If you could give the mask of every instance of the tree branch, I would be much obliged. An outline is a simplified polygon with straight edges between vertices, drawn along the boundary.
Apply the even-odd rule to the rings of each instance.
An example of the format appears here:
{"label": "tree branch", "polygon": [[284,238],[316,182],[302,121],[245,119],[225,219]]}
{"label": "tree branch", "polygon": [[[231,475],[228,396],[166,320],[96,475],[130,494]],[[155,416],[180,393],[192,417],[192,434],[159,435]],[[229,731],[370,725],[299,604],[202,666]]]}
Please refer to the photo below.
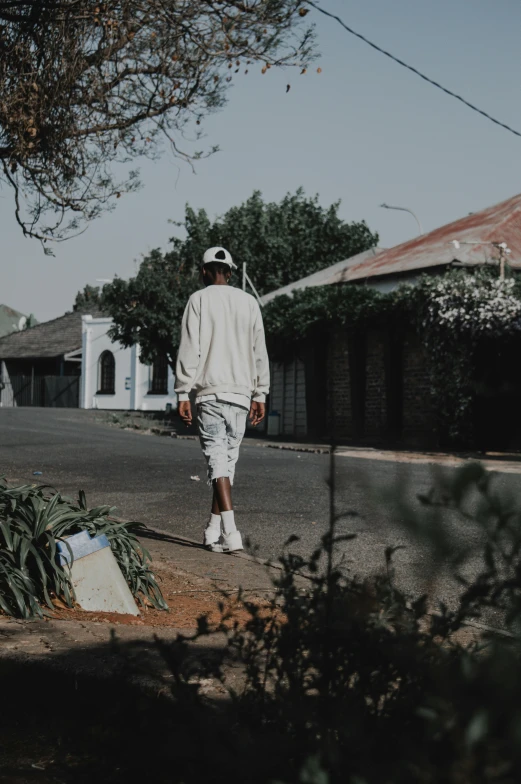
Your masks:
{"label": "tree branch", "polygon": [[[91,0],[0,0],[0,158],[4,181],[14,190],[15,216],[27,236],[63,238],[68,232],[64,216],[69,213],[72,217],[68,225],[74,232],[78,221],[87,223],[112,206],[112,196],[135,189],[137,181],[133,172],[121,183],[114,182],[110,168],[114,162],[128,162],[142,155],[155,156],[163,134],[169,139],[175,154],[191,164],[201,154],[182,152],[176,142],[190,124],[224,105],[226,89],[235,72],[253,62],[299,66],[313,55],[309,32],[301,29],[300,0],[254,0],[250,2],[199,0],[105,0],[97,5]],[[53,229],[41,228],[46,213],[53,215]]]}

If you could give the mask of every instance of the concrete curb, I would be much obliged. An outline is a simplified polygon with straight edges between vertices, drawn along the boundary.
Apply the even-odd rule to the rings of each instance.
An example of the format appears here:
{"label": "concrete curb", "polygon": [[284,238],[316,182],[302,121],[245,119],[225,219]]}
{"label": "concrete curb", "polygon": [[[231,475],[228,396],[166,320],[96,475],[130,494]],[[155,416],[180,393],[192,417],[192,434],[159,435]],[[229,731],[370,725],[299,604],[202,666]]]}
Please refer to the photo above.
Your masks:
{"label": "concrete curb", "polygon": [[[338,445],[335,449],[335,456],[343,458],[363,459],[401,463],[440,465],[450,467],[457,467],[473,461],[481,462],[488,471],[496,471],[502,473],[521,473],[521,453],[459,453],[426,451],[409,449],[389,449],[362,446]],[[254,431],[250,430],[243,442],[243,447],[252,446],[278,450],[314,454],[331,454],[334,448],[332,444],[260,440],[255,437]],[[152,424],[149,428],[141,428],[134,425],[118,427],[128,432],[172,438],[177,440],[198,441],[198,435],[191,433],[178,432],[173,425],[166,427]],[[113,423],[99,419],[97,423],[114,428]]]}
{"label": "concrete curb", "polygon": [[[491,459],[491,456],[474,454],[461,456],[451,453],[439,453],[403,451],[395,450],[389,451],[375,448],[355,447],[346,447],[338,446],[333,453],[339,458],[345,458],[413,464],[427,464],[451,467],[458,467],[473,462],[480,462],[487,471],[496,471],[500,473],[521,473],[521,455],[516,459]],[[303,453],[332,454],[333,446],[326,446],[269,442],[257,442],[251,445]],[[242,445],[248,445],[248,441],[244,440]]]}
{"label": "concrete curb", "polygon": [[[503,460],[499,454],[491,460],[491,456],[475,454],[461,455],[445,452],[418,452],[407,450],[387,450],[370,447],[354,447],[338,446],[335,450],[336,457],[413,464],[428,464],[452,467],[457,467],[473,462],[479,462],[483,464],[487,471],[496,471],[502,473],[521,473],[521,453],[519,457],[505,453]],[[249,446],[303,453],[330,455],[334,449],[331,445],[325,445],[281,442],[257,441],[250,437],[246,437],[243,442],[243,447]],[[147,429],[122,428],[128,432],[139,433],[143,435],[155,435],[172,438],[177,440],[198,441],[198,437],[194,435],[183,435],[169,429],[153,428]]]}

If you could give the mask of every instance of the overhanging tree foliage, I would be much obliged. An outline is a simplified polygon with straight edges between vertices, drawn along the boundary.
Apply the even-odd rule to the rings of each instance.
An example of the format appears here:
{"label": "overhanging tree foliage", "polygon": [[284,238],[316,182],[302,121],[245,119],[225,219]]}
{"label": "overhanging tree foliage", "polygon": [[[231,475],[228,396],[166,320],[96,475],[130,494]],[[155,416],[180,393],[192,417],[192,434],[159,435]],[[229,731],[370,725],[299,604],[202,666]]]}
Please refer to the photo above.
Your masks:
{"label": "overhanging tree foliage", "polygon": [[[308,198],[300,188],[295,194],[285,196],[280,203],[265,203],[257,191],[244,204],[233,208],[212,223],[204,210],[195,211],[187,206],[184,225],[187,235],[185,239],[173,237],[171,250],[163,254],[160,250],[153,250],[143,261],[136,277],[127,281],[118,279],[103,288],[104,305],[114,320],[112,336],[126,347],[139,343],[143,359],[149,362],[159,355],[167,356],[170,365],[174,367],[178,344],[181,319],[188,296],[200,286],[199,271],[204,250],[215,245],[223,245],[229,249],[238,265],[246,261],[249,276],[261,295],[377,245],[378,236],[372,233],[364,222],[345,223],[338,215],[339,201],[326,208],[319,205],[318,197]],[[236,273],[231,282],[240,283]]]}
{"label": "overhanging tree foliage", "polygon": [[0,0],[0,178],[14,190],[16,218],[25,234],[46,242],[65,239],[115,203],[115,198],[137,186],[137,174],[134,170],[114,179],[114,164],[129,164],[138,157],[157,155],[161,138],[168,140],[177,156],[189,162],[203,154],[183,152],[180,146],[185,129],[191,122],[199,124],[205,115],[223,106],[226,90],[236,74],[247,72],[253,64],[260,63],[264,72],[272,66],[304,66],[313,56],[313,31],[300,25],[307,12],[298,0]]}

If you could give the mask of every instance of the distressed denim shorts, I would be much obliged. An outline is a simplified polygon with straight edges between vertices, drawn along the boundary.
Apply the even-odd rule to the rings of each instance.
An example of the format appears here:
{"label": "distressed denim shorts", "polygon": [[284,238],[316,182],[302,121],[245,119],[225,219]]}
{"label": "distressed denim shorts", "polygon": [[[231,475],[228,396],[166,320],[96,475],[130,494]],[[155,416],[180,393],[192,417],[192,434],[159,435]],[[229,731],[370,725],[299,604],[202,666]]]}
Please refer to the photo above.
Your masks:
{"label": "distressed denim shorts", "polygon": [[239,449],[246,429],[247,410],[236,405],[215,401],[205,401],[197,405],[197,417],[201,447],[207,461],[208,469],[208,484],[219,477],[229,477],[232,485],[239,453]]}

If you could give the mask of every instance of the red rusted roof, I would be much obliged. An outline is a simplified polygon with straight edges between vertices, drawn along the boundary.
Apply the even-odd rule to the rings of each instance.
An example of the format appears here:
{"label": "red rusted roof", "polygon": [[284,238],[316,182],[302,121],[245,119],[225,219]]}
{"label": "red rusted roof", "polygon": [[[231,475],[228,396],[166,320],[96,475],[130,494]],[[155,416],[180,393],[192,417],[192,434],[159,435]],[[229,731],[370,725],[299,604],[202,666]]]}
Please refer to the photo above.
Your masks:
{"label": "red rusted roof", "polygon": [[[521,194],[499,204],[468,216],[366,259],[354,266],[348,265],[343,269],[337,270],[328,278],[322,280],[322,285],[359,280],[387,275],[397,275],[430,268],[455,262],[470,266],[482,265],[498,258],[499,251],[490,243],[506,243],[511,252],[507,259],[509,265],[515,269],[521,269]],[[454,239],[461,243],[458,250],[451,244]]]}

